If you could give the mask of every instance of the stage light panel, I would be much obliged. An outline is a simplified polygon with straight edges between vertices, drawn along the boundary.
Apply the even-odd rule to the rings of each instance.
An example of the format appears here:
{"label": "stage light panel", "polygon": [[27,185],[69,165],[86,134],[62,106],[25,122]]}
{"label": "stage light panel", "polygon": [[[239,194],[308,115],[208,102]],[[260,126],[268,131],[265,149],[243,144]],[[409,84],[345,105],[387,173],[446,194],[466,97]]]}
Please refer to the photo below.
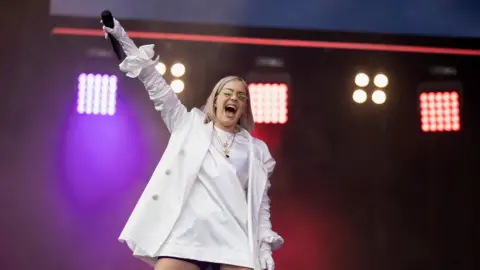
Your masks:
{"label": "stage light panel", "polygon": [[79,114],[94,115],[107,115],[111,116],[115,114],[116,110],[117,85],[118,81],[116,75],[83,73],[78,76],[77,106],[77,111]]}
{"label": "stage light panel", "polygon": [[460,113],[460,105],[459,92],[454,90],[450,91],[424,92],[419,95],[421,129],[424,132],[457,132],[461,130]]}
{"label": "stage light panel", "polygon": [[255,123],[278,124],[285,124],[288,120],[288,86],[284,83],[250,83],[248,86],[251,106]]}

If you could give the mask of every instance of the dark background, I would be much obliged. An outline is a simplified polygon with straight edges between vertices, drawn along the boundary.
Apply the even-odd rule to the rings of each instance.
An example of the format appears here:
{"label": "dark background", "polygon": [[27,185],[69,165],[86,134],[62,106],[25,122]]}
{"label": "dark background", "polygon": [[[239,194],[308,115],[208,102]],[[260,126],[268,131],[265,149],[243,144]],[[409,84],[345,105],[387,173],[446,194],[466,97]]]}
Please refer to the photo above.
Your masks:
{"label": "dark background", "polygon": [[262,27],[316,30],[368,32],[382,33],[411,34],[437,36],[480,37],[480,20],[478,15],[480,11],[480,5],[477,1],[465,0],[420,0],[387,1],[377,0],[304,0],[300,1],[284,0],[245,0],[239,1],[205,0],[200,1],[190,0],[178,0],[174,1],[158,0],[144,0],[140,2],[131,0],[51,0],[50,12],[54,15],[97,18],[100,10],[109,9],[120,19],[207,24],[224,25],[246,27]]}
{"label": "dark background", "polygon": [[[242,75],[261,70],[253,64],[258,56],[282,57],[286,65],[281,71],[291,74],[289,97],[289,122],[285,125],[258,125],[255,135],[267,142],[278,164],[272,180],[272,220],[275,228],[285,239],[286,245],[273,255],[279,270],[314,269],[345,270],[370,269],[474,269],[474,219],[475,141],[479,124],[477,116],[479,57],[426,55],[399,53],[265,47],[258,46],[138,40],[137,44],[155,43],[164,61],[183,60],[187,65],[186,89],[180,96],[188,107],[202,105],[214,84],[220,77],[232,73]],[[46,1],[17,1],[2,5],[1,24],[3,28],[1,73],[3,82],[0,121],[1,236],[0,269],[149,269],[145,264],[132,257],[127,247],[116,240],[137,200],[167,144],[168,134],[138,81],[127,78],[118,71],[118,61],[110,57],[102,58],[90,53],[94,49],[110,50],[109,43],[99,38],[51,36],[52,23]],[[417,104],[417,88],[420,82],[447,79],[463,82],[462,129],[459,133],[421,134]],[[118,113],[113,117],[88,117],[76,115],[75,108],[77,75],[82,72],[117,74],[120,80]],[[353,77],[360,68],[372,73],[382,69],[390,78],[386,105],[378,107],[370,103],[360,106],[352,103]],[[430,76],[428,68],[435,65],[454,66],[458,71],[457,77],[441,78]],[[440,43],[473,48],[478,40],[439,38]],[[360,35],[362,39],[410,41],[389,35]],[[259,33],[253,30],[233,28],[229,30]],[[416,37],[422,43],[431,43],[431,39]],[[139,30],[147,23],[132,23]],[[322,38],[322,32],[310,33]]]}

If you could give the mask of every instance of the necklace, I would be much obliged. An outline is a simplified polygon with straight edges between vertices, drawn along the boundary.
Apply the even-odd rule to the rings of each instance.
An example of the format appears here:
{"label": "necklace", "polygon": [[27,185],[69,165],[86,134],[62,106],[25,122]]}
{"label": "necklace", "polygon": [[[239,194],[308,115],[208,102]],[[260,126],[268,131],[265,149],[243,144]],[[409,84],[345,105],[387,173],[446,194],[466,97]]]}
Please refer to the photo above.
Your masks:
{"label": "necklace", "polygon": [[225,157],[229,158],[229,153],[233,144],[236,134],[235,132],[230,143],[229,145],[228,141],[223,141],[220,137],[215,128],[214,126],[214,134],[220,144],[222,148],[223,154],[224,152]]}

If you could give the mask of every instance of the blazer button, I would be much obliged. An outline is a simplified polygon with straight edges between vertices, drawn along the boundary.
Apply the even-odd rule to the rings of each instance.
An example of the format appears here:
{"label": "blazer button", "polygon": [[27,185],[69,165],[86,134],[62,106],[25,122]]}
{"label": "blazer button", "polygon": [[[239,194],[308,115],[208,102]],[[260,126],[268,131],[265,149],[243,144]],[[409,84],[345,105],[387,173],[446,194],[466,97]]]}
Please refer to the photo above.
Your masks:
{"label": "blazer button", "polygon": [[157,199],[158,201],[158,194],[157,196],[156,194],[152,196],[152,199],[156,201]]}
{"label": "blazer button", "polygon": [[185,154],[185,152],[182,148],[179,152],[179,155],[184,156]]}
{"label": "blazer button", "polygon": [[165,173],[166,175],[170,175],[171,174],[171,170],[166,170]]}

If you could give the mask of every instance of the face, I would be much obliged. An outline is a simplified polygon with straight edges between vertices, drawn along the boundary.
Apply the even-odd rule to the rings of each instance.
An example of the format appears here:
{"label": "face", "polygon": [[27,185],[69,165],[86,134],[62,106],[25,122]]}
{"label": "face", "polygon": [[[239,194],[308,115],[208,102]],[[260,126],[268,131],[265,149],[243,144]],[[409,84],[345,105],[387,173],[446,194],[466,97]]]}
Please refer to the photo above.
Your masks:
{"label": "face", "polygon": [[218,93],[215,105],[216,105],[216,117],[218,122],[225,127],[235,127],[241,117],[245,112],[247,101],[247,93],[243,82],[237,80],[233,80],[224,85],[224,87]]}

